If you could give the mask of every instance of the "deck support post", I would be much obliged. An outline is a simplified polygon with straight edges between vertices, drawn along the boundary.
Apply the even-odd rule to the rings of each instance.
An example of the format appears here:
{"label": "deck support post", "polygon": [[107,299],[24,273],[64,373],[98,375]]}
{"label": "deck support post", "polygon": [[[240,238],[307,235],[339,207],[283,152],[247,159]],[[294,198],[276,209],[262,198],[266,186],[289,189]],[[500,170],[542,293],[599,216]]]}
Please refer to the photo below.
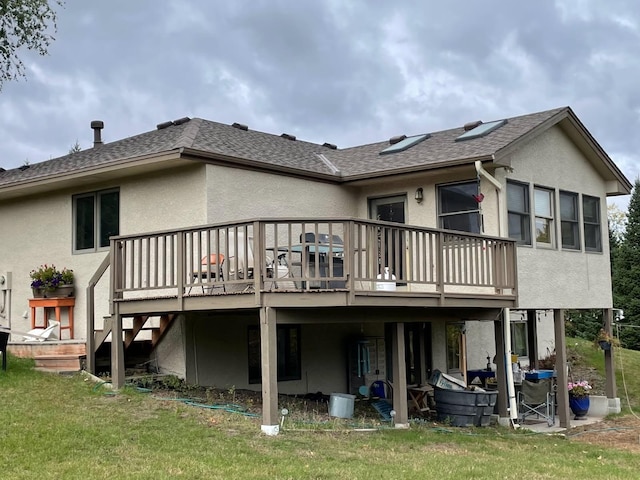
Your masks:
{"label": "deck support post", "polygon": [[[617,346],[612,346],[611,349],[604,351],[605,374],[606,380],[605,391],[608,401],[608,413],[620,413],[621,409],[620,403],[620,399],[617,395],[617,389],[615,372],[614,351]],[[613,336],[613,330],[612,332],[614,318],[613,309],[607,309],[603,312],[604,318],[604,328],[606,332]]]}
{"label": "deck support post", "polygon": [[394,424],[396,428],[409,428],[406,373],[405,344],[404,323],[394,323],[392,330],[392,351],[393,373],[393,408],[395,411]]}
{"label": "deck support post", "polygon": [[537,311],[534,309],[529,309],[526,311],[527,319],[527,331],[529,366],[530,369],[538,369],[538,363],[539,355],[537,338],[538,340],[537,323]]}
{"label": "deck support post", "polygon": [[263,405],[261,430],[268,435],[277,435],[279,432],[278,411],[277,368],[277,335],[276,331],[277,327],[276,310],[271,307],[260,307],[260,316],[261,352],[262,374],[262,397]]}
{"label": "deck support post", "polygon": [[505,354],[506,350],[504,340],[504,330],[502,324],[504,320],[504,312],[499,316],[499,320],[494,320],[494,328],[496,355],[495,354],[496,375],[496,380],[498,387],[498,395],[497,399],[498,407],[498,414],[500,419],[506,419],[503,421],[508,422],[509,417],[508,406],[509,401],[505,366],[505,362],[500,360],[505,358]]}
{"label": "deck support post", "polygon": [[115,304],[111,335],[111,381],[113,388],[118,389],[124,387],[125,381],[124,341],[123,338],[123,323],[118,304]]}
{"label": "deck support post", "polygon": [[[606,382],[605,387],[606,395],[608,399],[613,399],[617,397],[617,391],[615,373],[615,366],[613,353],[614,345],[610,349],[604,351],[604,357]],[[605,309],[603,313],[604,319],[604,329],[608,334],[613,336],[612,330],[613,314],[613,309]]]}
{"label": "deck support post", "polygon": [[556,393],[557,409],[557,415],[559,419],[559,425],[563,428],[570,428],[570,419],[569,398],[567,386],[568,382],[567,362],[564,311],[563,309],[554,309],[554,324],[555,342],[556,360],[555,367],[557,374],[557,389]]}

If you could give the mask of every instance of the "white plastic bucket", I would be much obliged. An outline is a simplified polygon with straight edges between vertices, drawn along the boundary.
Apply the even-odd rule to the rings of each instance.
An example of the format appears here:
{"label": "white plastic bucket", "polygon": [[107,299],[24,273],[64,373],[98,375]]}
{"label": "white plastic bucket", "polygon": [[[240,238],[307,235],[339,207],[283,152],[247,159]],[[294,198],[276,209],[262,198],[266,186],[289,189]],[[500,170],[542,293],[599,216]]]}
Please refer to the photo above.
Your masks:
{"label": "white plastic bucket", "polygon": [[329,415],[333,417],[346,418],[348,419],[353,417],[354,407],[355,395],[339,393],[333,393],[330,395],[329,410]]}

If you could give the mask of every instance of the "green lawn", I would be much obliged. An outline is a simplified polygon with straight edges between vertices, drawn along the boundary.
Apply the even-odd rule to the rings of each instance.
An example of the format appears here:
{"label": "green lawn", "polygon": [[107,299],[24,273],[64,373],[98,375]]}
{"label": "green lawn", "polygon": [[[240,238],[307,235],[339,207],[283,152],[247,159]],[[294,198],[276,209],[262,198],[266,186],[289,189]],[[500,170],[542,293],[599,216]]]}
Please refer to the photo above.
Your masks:
{"label": "green lawn", "polygon": [[[64,377],[33,371],[32,361],[10,358],[8,371],[0,373],[0,478],[17,479],[167,478],[362,479],[457,479],[638,478],[638,454],[584,444],[570,438],[532,434],[500,428],[461,429],[428,423],[414,424],[408,432],[385,429],[373,432],[355,432],[347,428],[305,430],[298,425],[286,424],[282,433],[275,438],[260,435],[260,419],[227,412],[191,406],[175,401],[165,401],[130,389],[117,395],[110,395],[81,376]],[[640,352],[624,352],[623,367],[633,372],[640,363]],[[590,345],[575,340],[582,355],[591,355]],[[637,401],[638,379],[627,385],[633,390],[632,401]],[[593,350],[593,361],[598,369],[598,352]]]}

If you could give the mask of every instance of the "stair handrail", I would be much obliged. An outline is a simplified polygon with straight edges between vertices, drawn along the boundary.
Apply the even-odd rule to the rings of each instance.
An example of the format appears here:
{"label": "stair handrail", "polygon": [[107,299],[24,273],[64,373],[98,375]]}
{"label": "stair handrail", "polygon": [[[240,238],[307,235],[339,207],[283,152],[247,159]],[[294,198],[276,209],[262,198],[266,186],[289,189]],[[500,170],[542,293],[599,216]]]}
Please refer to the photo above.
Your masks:
{"label": "stair handrail", "polygon": [[87,369],[90,373],[95,374],[95,287],[110,266],[110,254],[107,254],[96,271],[90,279],[86,290],[87,298],[87,330],[86,339]]}

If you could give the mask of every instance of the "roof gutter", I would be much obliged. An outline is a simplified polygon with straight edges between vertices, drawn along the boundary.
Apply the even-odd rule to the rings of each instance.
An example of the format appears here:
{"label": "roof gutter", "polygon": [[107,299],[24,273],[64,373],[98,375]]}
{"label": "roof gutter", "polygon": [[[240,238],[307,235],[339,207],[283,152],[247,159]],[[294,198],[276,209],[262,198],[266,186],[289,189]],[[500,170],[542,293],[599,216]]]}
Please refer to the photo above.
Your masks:
{"label": "roof gutter", "polygon": [[20,194],[19,192],[25,190],[47,190],[48,185],[56,185],[55,189],[62,184],[65,186],[73,184],[76,181],[91,176],[107,175],[126,167],[133,162],[138,167],[145,167],[180,159],[177,150],[168,150],[170,151],[159,152],[142,156],[125,158],[105,165],[98,165],[75,171],[71,173],[67,171],[51,175],[27,179],[2,186],[0,184],[0,199],[9,197],[13,197]]}
{"label": "roof gutter", "polygon": [[209,161],[218,162],[221,164],[236,167],[242,167],[262,171],[283,173],[300,178],[308,178],[339,183],[341,179],[339,172],[335,174],[328,174],[317,172],[311,172],[307,170],[293,168],[280,166],[243,158],[205,152],[198,150],[185,147],[180,147],[179,152],[181,157],[186,156]]}
{"label": "roof gutter", "polygon": [[432,165],[420,165],[400,168],[393,170],[388,170],[357,174],[343,177],[343,182],[355,182],[361,180],[367,180],[382,177],[396,176],[400,175],[430,171],[440,170],[452,167],[455,167],[467,165],[474,165],[476,161],[483,162],[495,161],[494,155],[484,155],[484,156],[472,158],[465,158],[446,162],[442,162]]}

